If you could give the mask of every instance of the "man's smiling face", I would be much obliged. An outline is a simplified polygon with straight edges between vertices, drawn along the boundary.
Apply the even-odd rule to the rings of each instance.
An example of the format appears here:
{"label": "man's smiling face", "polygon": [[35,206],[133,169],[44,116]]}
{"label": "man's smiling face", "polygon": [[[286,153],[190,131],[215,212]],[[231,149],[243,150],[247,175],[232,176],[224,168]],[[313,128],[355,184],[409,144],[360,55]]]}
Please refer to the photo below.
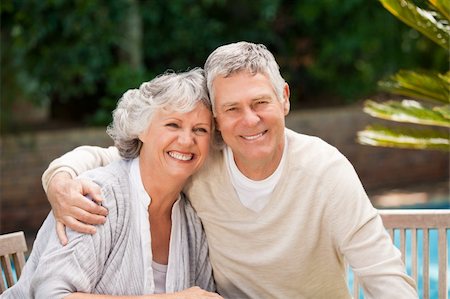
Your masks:
{"label": "man's smiling face", "polygon": [[272,84],[266,75],[259,73],[253,75],[244,71],[225,77],[216,77],[213,82],[217,127],[227,145],[232,149],[236,163],[241,170],[245,173],[241,168],[248,164],[265,164],[270,165],[271,161],[278,164],[283,151],[284,143],[285,116],[289,111],[289,90],[286,84],[282,101],[278,99]]}

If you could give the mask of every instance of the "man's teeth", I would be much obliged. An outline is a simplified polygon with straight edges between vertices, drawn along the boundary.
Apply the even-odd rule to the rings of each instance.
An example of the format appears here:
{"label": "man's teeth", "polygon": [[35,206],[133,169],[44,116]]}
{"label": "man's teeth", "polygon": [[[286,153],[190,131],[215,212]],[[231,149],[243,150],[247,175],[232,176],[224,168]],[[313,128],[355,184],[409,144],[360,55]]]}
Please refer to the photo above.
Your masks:
{"label": "man's teeth", "polygon": [[262,136],[264,134],[262,133],[258,133],[260,134],[249,136],[243,136],[244,139],[249,140],[253,140],[258,138]]}
{"label": "man's teeth", "polygon": [[177,152],[169,152],[168,154],[172,157],[179,160],[186,161],[191,160],[193,158],[193,154],[184,154]]}

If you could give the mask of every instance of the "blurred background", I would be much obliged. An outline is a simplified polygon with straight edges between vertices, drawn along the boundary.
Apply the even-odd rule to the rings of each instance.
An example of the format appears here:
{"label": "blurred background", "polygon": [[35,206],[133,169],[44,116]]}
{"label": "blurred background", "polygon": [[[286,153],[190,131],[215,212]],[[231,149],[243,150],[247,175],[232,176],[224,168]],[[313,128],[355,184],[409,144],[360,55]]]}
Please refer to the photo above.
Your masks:
{"label": "blurred background", "polygon": [[377,1],[355,0],[304,0],[300,1],[274,0],[253,1],[203,0],[140,1],[136,0],[44,0],[36,1],[2,0],[0,5],[1,21],[1,52],[0,233],[22,230],[32,239],[50,209],[39,179],[50,161],[74,147],[85,144],[104,146],[112,144],[104,132],[117,101],[127,89],[133,88],[167,70],[181,71],[203,65],[208,55],[218,46],[242,40],[265,44],[277,59],[283,76],[290,85],[292,110],[287,120],[287,126],[297,131],[321,137],[341,150],[354,165],[374,204],[378,207],[414,206],[431,203],[447,209],[450,205],[449,192],[449,158],[447,152],[408,150],[364,146],[356,142],[356,132],[373,120],[362,112],[362,101],[367,98],[384,99],[388,96],[377,88],[377,82],[401,69],[431,69],[442,73],[448,69],[448,51],[436,45],[394,17]]}

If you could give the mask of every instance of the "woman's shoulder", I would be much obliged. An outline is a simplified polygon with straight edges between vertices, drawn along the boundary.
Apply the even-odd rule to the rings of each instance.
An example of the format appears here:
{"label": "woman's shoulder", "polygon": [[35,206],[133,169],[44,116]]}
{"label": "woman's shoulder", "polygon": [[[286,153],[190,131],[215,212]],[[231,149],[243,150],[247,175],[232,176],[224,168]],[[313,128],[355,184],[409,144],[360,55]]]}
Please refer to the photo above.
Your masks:
{"label": "woman's shoulder", "polygon": [[100,167],[83,173],[79,178],[83,179],[87,179],[98,185],[101,189],[102,196],[104,200],[102,204],[109,210],[126,210],[129,205],[130,181],[129,177],[130,161],[126,160],[118,160],[104,167]]}
{"label": "woman's shoulder", "polygon": [[85,172],[80,175],[79,178],[86,179],[93,181],[100,186],[111,184],[111,182],[120,179],[124,179],[128,178],[128,174],[130,165],[130,161],[126,160],[117,160],[105,166],[96,168]]}

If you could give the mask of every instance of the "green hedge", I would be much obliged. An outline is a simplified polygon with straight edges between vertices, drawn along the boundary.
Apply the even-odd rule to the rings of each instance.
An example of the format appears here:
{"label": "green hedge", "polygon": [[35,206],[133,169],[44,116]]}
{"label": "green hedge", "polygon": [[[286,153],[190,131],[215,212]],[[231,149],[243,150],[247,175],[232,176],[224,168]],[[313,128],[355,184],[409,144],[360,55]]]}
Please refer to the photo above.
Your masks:
{"label": "green hedge", "polygon": [[202,66],[208,54],[221,44],[242,40],[264,43],[274,53],[281,66],[282,73],[291,86],[293,107],[300,107],[306,103],[311,106],[320,99],[329,99],[342,104],[352,102],[374,91],[378,79],[400,68],[428,68],[440,70],[447,65],[445,51],[437,49],[407,26],[401,24],[376,1],[356,0],[305,0],[299,1],[263,0],[259,1],[203,0],[140,1],[136,0],[79,0],[75,1],[55,0],[25,1],[1,0],[1,65],[2,129],[8,128],[7,112],[15,98],[25,98],[38,103],[50,103],[52,118],[68,118],[103,125],[109,122],[111,109],[124,91],[168,69],[179,71],[196,66]]}

